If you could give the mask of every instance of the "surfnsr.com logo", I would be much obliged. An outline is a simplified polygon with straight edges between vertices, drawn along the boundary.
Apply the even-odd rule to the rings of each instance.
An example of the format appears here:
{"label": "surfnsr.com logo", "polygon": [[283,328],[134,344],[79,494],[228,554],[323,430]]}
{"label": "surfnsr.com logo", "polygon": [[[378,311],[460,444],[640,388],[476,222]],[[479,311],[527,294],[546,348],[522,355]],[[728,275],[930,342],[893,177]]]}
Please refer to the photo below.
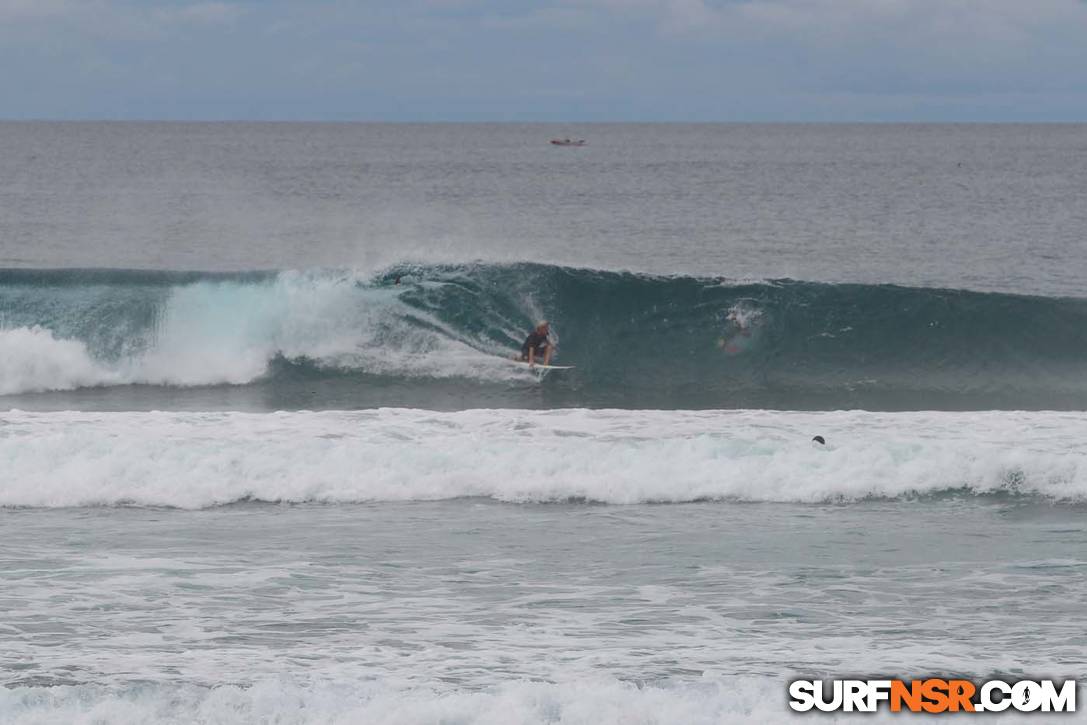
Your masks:
{"label": "surfnsr.com logo", "polygon": [[827,712],[874,712],[884,706],[893,712],[910,712],[917,713],[1000,712],[1008,710],[1023,712],[1076,712],[1076,681],[1067,680],[1060,684],[1053,680],[1024,680],[1013,682],[991,680],[978,684],[968,680],[930,678],[922,680],[870,680],[838,679],[825,682],[820,680],[796,680],[789,684],[789,705],[794,711],[805,712],[815,710]]}

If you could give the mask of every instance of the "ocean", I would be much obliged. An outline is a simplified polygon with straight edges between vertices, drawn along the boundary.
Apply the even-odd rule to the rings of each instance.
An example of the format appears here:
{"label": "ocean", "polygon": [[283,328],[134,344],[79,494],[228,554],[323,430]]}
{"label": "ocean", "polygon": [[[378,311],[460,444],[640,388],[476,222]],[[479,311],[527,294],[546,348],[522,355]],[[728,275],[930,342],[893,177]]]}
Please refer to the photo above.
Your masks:
{"label": "ocean", "polygon": [[[791,721],[787,687],[792,679],[962,677],[973,680],[1087,679],[1087,293],[1087,125],[868,125],[104,123],[0,122],[0,670],[2,723],[758,723]],[[510,360],[536,320],[550,320],[562,370],[538,374]],[[886,714],[817,716],[822,722],[893,719]],[[584,147],[553,147],[550,137],[586,138]]]}

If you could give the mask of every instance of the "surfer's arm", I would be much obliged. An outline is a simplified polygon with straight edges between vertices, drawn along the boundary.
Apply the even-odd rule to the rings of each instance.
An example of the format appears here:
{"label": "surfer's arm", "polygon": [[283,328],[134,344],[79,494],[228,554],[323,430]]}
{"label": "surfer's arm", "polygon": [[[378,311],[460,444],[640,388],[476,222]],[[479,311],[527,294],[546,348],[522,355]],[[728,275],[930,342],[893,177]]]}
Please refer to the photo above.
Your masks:
{"label": "surfer's arm", "polygon": [[546,348],[543,364],[546,365],[550,365],[550,361],[552,356],[553,349],[553,345],[549,342]]}
{"label": "surfer's arm", "polygon": [[534,366],[535,360],[535,349],[531,346],[528,351],[528,355],[527,362],[530,367]]}

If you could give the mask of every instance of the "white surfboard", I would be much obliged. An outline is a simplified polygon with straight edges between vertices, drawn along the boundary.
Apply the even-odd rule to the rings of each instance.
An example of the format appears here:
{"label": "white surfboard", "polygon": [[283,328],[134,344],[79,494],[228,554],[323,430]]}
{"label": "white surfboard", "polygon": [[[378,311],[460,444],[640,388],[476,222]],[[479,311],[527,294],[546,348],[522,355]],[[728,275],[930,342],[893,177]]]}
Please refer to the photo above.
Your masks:
{"label": "white surfboard", "polygon": [[[533,369],[546,371],[551,370],[568,370],[573,369],[577,366],[569,365],[568,366],[562,365],[546,365],[537,363],[533,365]],[[520,360],[511,361],[515,364],[528,367],[528,363]]]}

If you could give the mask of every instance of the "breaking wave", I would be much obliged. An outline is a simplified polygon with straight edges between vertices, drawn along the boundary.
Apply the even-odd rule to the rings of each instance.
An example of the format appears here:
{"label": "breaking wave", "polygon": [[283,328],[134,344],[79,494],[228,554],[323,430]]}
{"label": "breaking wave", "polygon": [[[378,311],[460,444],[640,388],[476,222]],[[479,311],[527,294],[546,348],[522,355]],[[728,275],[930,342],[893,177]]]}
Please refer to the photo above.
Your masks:
{"label": "breaking wave", "polygon": [[[828,284],[784,280],[744,283],[711,278],[665,277],[529,264],[495,265],[398,266],[376,276],[329,270],[213,274],[108,270],[0,270],[0,395],[126,385],[180,387],[257,384],[274,389],[335,385],[337,398],[315,407],[368,407],[378,404],[420,405],[452,386],[466,392],[460,408],[488,403],[505,407],[593,406],[667,408],[1071,409],[1087,407],[1087,300],[878,285]],[[508,360],[535,319],[549,317],[558,336],[560,361],[577,369],[540,381]]]}

